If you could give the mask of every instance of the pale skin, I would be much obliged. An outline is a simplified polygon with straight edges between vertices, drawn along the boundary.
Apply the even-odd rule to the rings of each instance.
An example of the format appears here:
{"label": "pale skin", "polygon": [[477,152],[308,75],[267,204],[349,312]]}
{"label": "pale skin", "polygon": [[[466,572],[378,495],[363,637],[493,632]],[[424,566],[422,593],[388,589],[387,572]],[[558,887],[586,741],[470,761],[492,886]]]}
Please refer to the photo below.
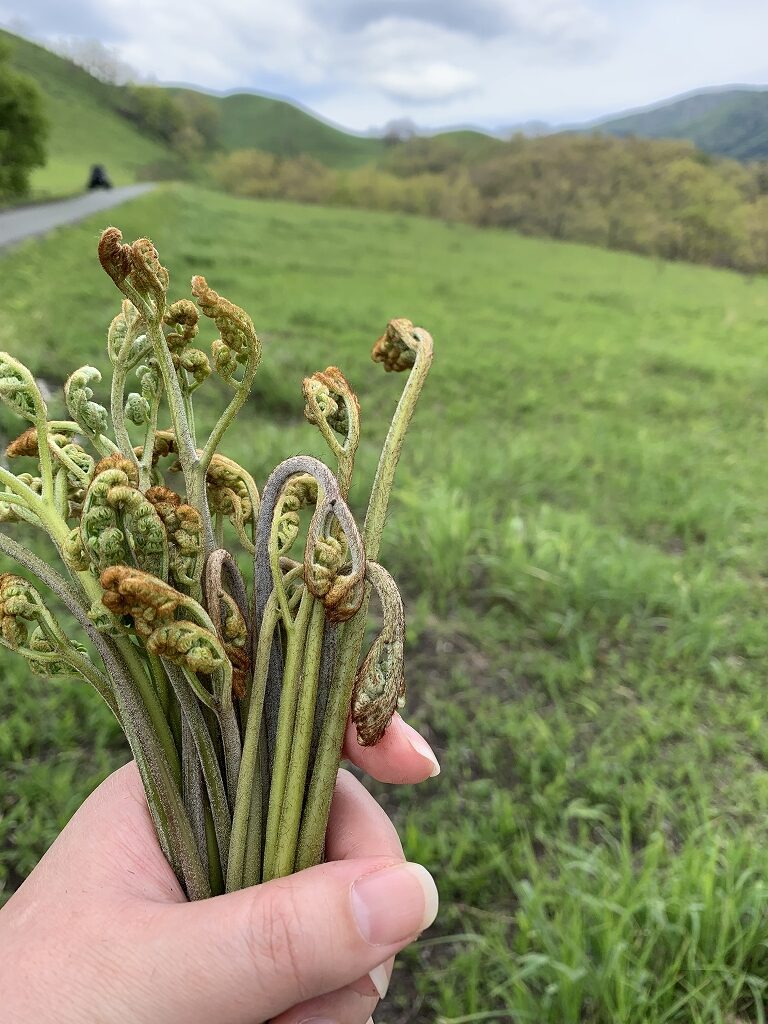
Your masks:
{"label": "pale skin", "polygon": [[[405,864],[401,844],[389,819],[355,778],[342,769],[337,782],[327,836],[327,863],[292,876],[198,903],[187,902],[157,843],[138,772],[132,763],[114,773],[86,801],[40,863],[0,913],[0,988],[3,1018],[18,1024],[255,1024],[367,1024],[391,973],[394,955],[431,924],[437,910],[437,891],[423,867]],[[368,774],[384,782],[415,783],[437,774],[437,762],[425,740],[397,716],[376,748],[360,748],[352,726],[348,727],[344,754]]]}

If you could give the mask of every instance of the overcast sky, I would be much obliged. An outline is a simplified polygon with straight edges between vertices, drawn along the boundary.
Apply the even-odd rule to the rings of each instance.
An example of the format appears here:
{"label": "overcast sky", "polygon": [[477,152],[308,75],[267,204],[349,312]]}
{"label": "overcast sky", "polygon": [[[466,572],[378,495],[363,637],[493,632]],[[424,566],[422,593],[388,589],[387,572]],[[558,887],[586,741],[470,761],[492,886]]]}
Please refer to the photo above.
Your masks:
{"label": "overcast sky", "polygon": [[57,0],[0,0],[0,24],[15,24],[37,38],[98,38],[144,75],[219,90],[248,89],[286,96],[351,129],[364,130],[404,116],[423,126],[474,124],[493,128],[535,119],[559,123],[590,118],[649,103],[699,87],[737,83],[768,84],[768,0],[393,0],[215,0],[84,0],[70,4]]}

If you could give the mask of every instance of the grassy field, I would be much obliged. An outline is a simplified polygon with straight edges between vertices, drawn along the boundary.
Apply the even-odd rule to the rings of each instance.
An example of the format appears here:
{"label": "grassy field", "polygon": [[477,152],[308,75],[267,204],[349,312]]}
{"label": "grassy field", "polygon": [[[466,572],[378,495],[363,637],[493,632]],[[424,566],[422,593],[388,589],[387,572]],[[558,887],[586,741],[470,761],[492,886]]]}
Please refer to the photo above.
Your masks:
{"label": "grassy field", "polygon": [[[383,558],[404,585],[409,616],[409,717],[429,735],[444,765],[439,779],[413,790],[375,789],[401,830],[410,857],[423,861],[437,877],[444,902],[437,927],[401,961],[379,1024],[502,1022],[542,1024],[732,1024],[763,1021],[768,977],[768,625],[768,437],[768,285],[735,275],[401,217],[232,200],[193,189],[172,188],[134,202],[112,214],[127,235],[152,234],[181,296],[194,271],[251,312],[265,340],[265,359],[245,425],[228,447],[262,482],[276,460],[318,447],[301,414],[300,381],[305,372],[338,363],[362,399],[365,431],[359,476],[366,482],[401,382],[369,363],[369,347],[390,315],[406,315],[434,332],[437,360],[409,441]],[[10,892],[91,787],[126,755],[115,726],[84,686],[32,680],[6,655],[0,705],[0,885]],[[0,345],[23,355],[53,387],[76,365],[102,360],[102,334],[115,308],[115,293],[93,257],[100,219],[19,248],[1,260]]]}

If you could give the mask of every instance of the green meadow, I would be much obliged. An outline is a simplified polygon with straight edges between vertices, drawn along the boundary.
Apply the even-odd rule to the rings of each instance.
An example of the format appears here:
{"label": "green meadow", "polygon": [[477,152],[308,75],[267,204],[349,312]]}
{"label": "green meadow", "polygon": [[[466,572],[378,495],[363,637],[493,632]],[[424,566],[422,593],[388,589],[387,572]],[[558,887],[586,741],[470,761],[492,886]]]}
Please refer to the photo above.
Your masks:
{"label": "green meadow", "polygon": [[[437,925],[400,960],[378,1024],[467,1024],[486,1021],[541,1024],[740,1024],[765,1021],[768,977],[768,290],[765,280],[415,218],[232,199],[190,187],[168,186],[109,214],[128,236],[151,235],[181,298],[194,272],[251,313],[265,343],[256,390],[225,448],[262,482],[282,457],[322,450],[302,415],[301,376],[338,364],[362,399],[364,435],[353,502],[364,493],[403,381],[370,362],[370,347],[391,316],[406,316],[433,332],[437,357],[407,444],[382,558],[403,585],[409,624],[407,715],[431,740],[444,767],[439,778],[414,789],[372,787],[398,825],[408,856],[426,864],[438,880],[443,902]],[[8,653],[0,689],[0,899],[13,891],[90,788],[128,756],[118,728],[86,684],[35,679]],[[103,215],[0,256],[0,346],[25,359],[57,395],[67,372],[85,363],[105,364],[104,335],[119,298],[94,257]],[[4,412],[0,428],[6,437],[15,427]],[[211,385],[209,408],[222,398]]]}

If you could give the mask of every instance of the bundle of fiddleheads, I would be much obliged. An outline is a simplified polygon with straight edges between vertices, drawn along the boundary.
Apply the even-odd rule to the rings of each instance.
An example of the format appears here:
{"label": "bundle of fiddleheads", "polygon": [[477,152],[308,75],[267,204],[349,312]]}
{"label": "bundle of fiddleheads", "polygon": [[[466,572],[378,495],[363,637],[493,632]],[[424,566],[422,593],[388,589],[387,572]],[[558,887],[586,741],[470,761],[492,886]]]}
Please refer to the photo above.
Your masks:
{"label": "bundle of fiddleheads", "polygon": [[[102,234],[98,258],[124,297],[106,337],[112,376],[108,397],[99,370],[86,365],[69,376],[63,391],[70,420],[52,420],[32,373],[12,355],[0,352],[0,400],[28,425],[5,452],[23,472],[0,465],[0,523],[33,525],[50,538],[63,564],[60,572],[3,531],[0,548],[26,575],[0,573],[0,643],[24,657],[34,672],[47,677],[76,674],[92,684],[123,727],[143,780],[160,843],[189,898],[196,899],[268,880],[319,862],[346,723],[351,714],[363,745],[378,743],[404,695],[404,608],[396,584],[377,560],[392,484],[404,438],[432,359],[431,337],[405,320],[392,320],[372,351],[387,370],[409,374],[382,451],[362,530],[347,504],[360,434],[360,403],[342,373],[333,366],[303,381],[306,418],[321,432],[335,463],[335,471],[309,455],[290,458],[272,472],[260,493],[252,474],[218,450],[226,432],[248,397],[261,359],[262,346],[248,315],[195,276],[191,299],[168,300],[169,276],[149,239],[123,244],[120,232],[112,227]],[[197,439],[192,396],[215,373],[232,395],[207,439]],[[384,624],[366,656],[361,656],[371,592],[380,600]],[[103,667],[63,627],[48,605],[54,597],[77,622]],[[252,594],[227,543],[228,537],[239,544],[252,564]],[[218,329],[209,354],[197,345],[202,321]],[[47,604],[36,583],[50,592]]]}

